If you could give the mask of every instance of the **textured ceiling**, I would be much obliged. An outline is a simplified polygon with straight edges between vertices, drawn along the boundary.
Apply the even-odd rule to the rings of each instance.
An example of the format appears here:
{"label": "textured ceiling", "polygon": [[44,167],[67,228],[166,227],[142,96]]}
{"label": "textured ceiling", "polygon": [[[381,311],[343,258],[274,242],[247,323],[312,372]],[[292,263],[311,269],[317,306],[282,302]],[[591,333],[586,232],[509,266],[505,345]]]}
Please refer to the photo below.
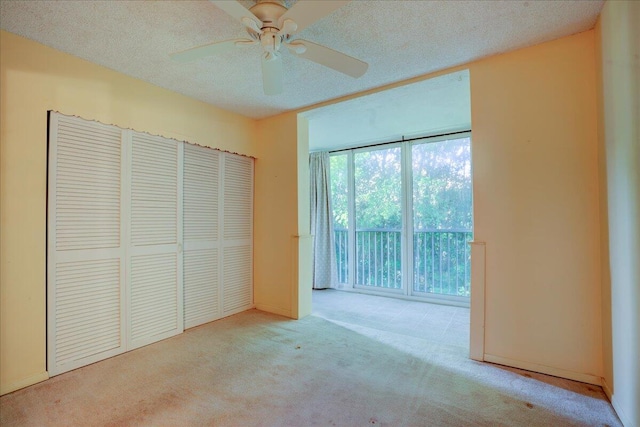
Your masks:
{"label": "textured ceiling", "polygon": [[[312,62],[283,53],[285,73],[284,93],[276,96],[265,96],[262,89],[259,46],[248,46],[231,52],[185,64],[173,63],[168,54],[215,41],[245,37],[243,26],[208,1],[24,1],[2,0],[0,4],[0,28],[137,78],[252,118],[261,118],[442,69],[483,57],[543,42],[593,28],[603,1],[491,1],[373,1],[355,0],[299,33],[297,37],[323,44],[369,63],[369,69],[363,77],[354,79]],[[243,0],[243,5],[251,6],[253,1]]]}
{"label": "textured ceiling", "polygon": [[463,70],[457,72],[379,92],[322,107],[303,113],[309,122],[309,147],[311,151],[321,151],[346,148],[391,141],[471,129],[471,112],[469,70]]}

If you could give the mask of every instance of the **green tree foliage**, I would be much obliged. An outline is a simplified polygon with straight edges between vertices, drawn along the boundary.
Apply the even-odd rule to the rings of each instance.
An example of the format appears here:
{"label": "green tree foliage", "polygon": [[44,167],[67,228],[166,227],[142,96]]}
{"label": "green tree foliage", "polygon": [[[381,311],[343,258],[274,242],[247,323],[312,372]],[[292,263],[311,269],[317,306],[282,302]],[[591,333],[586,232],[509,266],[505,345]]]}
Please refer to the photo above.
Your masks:
{"label": "green tree foliage", "polygon": [[[428,143],[415,144],[411,147],[412,167],[412,186],[415,230],[452,229],[471,230],[472,226],[471,155],[469,138]],[[401,154],[400,147],[354,153],[354,165],[356,204],[356,229],[401,229]],[[336,228],[348,228],[348,198],[349,186],[348,179],[347,154],[331,156],[330,163],[332,203]]]}
{"label": "green tree foliage", "polygon": [[389,229],[400,230],[402,225],[401,151],[400,147],[389,148],[355,153],[354,158],[356,229]]}
{"label": "green tree foliage", "polygon": [[348,196],[349,192],[348,173],[347,161],[348,157],[345,153],[341,155],[334,155],[330,157],[331,201],[335,228],[340,229],[346,229],[348,226]]}
{"label": "green tree foliage", "polygon": [[414,230],[443,229],[471,230],[472,226],[471,157],[469,138],[413,145],[412,149]]}

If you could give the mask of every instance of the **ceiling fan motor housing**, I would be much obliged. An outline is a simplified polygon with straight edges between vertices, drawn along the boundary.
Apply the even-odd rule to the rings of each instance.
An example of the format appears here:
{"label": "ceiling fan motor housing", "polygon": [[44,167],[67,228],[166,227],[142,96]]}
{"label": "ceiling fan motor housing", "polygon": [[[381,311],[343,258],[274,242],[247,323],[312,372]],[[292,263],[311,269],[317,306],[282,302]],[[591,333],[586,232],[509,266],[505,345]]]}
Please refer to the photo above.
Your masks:
{"label": "ceiling fan motor housing", "polygon": [[271,28],[275,29],[276,31],[280,30],[279,25],[279,19],[288,9],[284,6],[284,1],[266,0],[258,0],[256,4],[249,9],[254,15],[262,21],[262,31]]}
{"label": "ceiling fan motor housing", "polygon": [[262,46],[264,52],[268,54],[273,54],[279,51],[281,44],[282,40],[282,36],[279,34],[277,29],[269,28],[265,28],[263,32],[260,36],[260,42]]}

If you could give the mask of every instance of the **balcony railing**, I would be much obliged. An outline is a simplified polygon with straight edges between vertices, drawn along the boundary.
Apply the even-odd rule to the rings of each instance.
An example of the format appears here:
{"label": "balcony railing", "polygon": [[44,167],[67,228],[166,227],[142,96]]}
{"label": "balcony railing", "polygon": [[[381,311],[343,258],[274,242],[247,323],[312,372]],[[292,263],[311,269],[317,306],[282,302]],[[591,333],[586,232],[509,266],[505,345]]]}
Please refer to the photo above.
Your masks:
{"label": "balcony railing", "polygon": [[[419,293],[432,293],[449,295],[470,296],[470,251],[467,243],[472,237],[472,231],[461,229],[417,230],[413,232],[413,291]],[[402,289],[401,242],[401,231],[390,229],[362,229],[355,232],[356,241],[355,282],[358,285],[389,289]],[[341,283],[348,283],[348,232],[344,229],[335,229],[335,239],[338,276]]]}
{"label": "balcony railing", "polygon": [[414,231],[413,245],[414,249],[413,260],[413,268],[414,272],[413,287],[414,292],[424,292],[451,295],[470,296],[470,263],[471,259],[469,245],[466,243],[472,239],[472,232],[468,230],[451,229],[449,230],[434,230]]}

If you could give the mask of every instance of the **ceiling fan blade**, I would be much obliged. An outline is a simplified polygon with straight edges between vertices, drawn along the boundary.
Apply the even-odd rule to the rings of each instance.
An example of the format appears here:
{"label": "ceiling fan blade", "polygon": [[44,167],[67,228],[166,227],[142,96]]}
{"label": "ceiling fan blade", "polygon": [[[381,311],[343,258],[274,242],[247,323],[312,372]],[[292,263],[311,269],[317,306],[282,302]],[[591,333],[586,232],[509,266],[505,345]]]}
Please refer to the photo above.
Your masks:
{"label": "ceiling fan blade", "polygon": [[262,21],[258,18],[250,11],[237,1],[233,0],[211,0],[209,1],[218,7],[234,18],[241,22],[249,28],[254,29],[254,27],[247,22],[242,20],[244,18],[248,18],[256,23],[258,28],[262,28]]}
{"label": "ceiling fan blade", "polygon": [[240,45],[257,43],[253,40],[247,39],[233,39],[225,41],[213,43],[189,49],[176,53],[170,54],[171,59],[177,62],[182,62],[182,63],[191,61],[205,57],[226,52],[231,50]]}
{"label": "ceiling fan blade", "polygon": [[282,16],[279,21],[280,27],[287,18],[293,20],[297,25],[297,32],[301,31],[309,25],[331,13],[335,10],[350,2],[347,0],[333,0],[329,1],[325,0],[299,0],[285,13]]}
{"label": "ceiling fan blade", "polygon": [[282,93],[283,89],[283,71],[282,60],[279,55],[269,54],[265,54],[262,58],[263,87],[265,95],[276,95]]}
{"label": "ceiling fan blade", "polygon": [[[293,49],[291,49],[296,55],[325,66],[355,78],[361,77],[368,70],[368,64],[364,62],[352,57],[324,46],[320,45],[304,40],[297,39],[292,42]],[[299,49],[300,46],[303,46],[307,49]]]}

